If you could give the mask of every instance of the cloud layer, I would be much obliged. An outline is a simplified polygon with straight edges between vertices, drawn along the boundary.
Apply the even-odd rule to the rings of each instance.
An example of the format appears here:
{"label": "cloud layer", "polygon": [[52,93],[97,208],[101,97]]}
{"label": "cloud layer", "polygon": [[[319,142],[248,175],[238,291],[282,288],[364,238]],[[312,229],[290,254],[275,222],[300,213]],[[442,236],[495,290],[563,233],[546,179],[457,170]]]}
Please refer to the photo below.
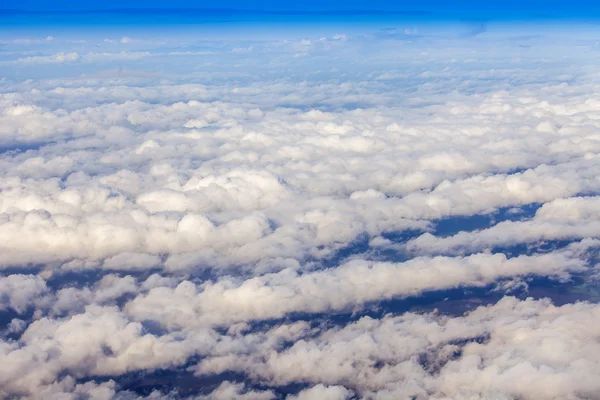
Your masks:
{"label": "cloud layer", "polygon": [[596,69],[599,53],[591,31],[580,36],[541,32],[536,36],[490,27],[470,38],[460,31],[404,26],[393,29],[279,36],[220,39],[181,34],[156,38],[146,32],[37,38],[1,37],[0,151],[0,397],[42,399],[318,399],[596,399],[600,351],[597,344],[600,189],[600,102],[593,98],[600,86]]}

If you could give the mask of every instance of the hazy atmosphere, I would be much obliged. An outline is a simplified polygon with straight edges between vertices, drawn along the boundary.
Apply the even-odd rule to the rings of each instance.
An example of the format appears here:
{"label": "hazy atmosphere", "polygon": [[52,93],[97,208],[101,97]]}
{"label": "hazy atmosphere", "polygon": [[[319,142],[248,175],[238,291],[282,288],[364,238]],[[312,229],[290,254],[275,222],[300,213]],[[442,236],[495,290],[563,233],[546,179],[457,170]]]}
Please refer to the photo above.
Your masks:
{"label": "hazy atmosphere", "polygon": [[376,1],[287,3],[226,1],[219,5],[182,1],[54,3],[30,0],[0,6],[0,399],[338,400],[369,399],[559,400],[600,399],[600,97],[600,7],[586,2],[426,2],[422,4]]}

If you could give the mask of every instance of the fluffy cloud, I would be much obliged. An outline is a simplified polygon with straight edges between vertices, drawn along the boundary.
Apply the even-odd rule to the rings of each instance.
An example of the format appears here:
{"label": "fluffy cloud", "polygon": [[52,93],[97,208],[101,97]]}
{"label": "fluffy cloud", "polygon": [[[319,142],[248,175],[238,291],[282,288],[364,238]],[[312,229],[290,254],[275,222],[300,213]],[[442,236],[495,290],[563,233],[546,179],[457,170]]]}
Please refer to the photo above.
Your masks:
{"label": "fluffy cloud", "polygon": [[427,233],[408,242],[405,247],[415,253],[459,254],[466,252],[481,251],[495,247],[506,247],[521,244],[529,244],[542,241],[563,240],[568,240],[600,237],[600,230],[595,222],[600,216],[600,200],[596,197],[573,197],[565,199],[557,199],[546,203],[537,210],[533,218],[523,221],[507,221],[501,222],[489,228],[472,232],[461,232],[449,237],[436,237]]}
{"label": "fluffy cloud", "polygon": [[288,399],[293,400],[309,400],[313,399],[336,400],[344,400],[348,399],[352,397],[352,391],[347,389],[342,386],[331,386],[327,387],[321,384],[319,384],[311,388],[302,390],[297,396],[288,396]]}
{"label": "fluffy cloud", "polygon": [[245,391],[244,384],[233,384],[229,382],[223,382],[220,386],[208,395],[196,397],[196,400],[221,400],[234,399],[253,400],[271,400],[275,398],[275,395],[270,391],[252,391],[254,390]]}
{"label": "fluffy cloud", "polygon": [[[55,381],[61,373],[67,372],[70,376],[81,377],[92,375],[119,375],[129,371],[150,368],[166,367],[183,363],[190,354],[188,342],[178,341],[176,337],[157,337],[143,333],[142,324],[130,322],[121,315],[116,308],[105,308],[93,306],[86,309],[84,313],[78,314],[64,321],[43,318],[32,323],[22,335],[18,343],[2,342],[2,352],[3,366],[0,373],[3,397],[13,393],[34,393],[40,388]],[[198,330],[194,335],[198,345],[210,337],[203,338]]]}
{"label": "fluffy cloud", "polygon": [[10,276],[0,277],[0,310],[12,309],[20,314],[24,313],[30,307],[38,301],[40,297],[48,292],[47,284],[42,278],[33,275],[11,274]]}
{"label": "fluffy cloud", "polygon": [[[594,320],[600,310],[597,305],[581,303],[556,307],[547,301],[519,300],[507,297],[495,305],[480,308],[462,317],[450,318],[433,314],[408,314],[376,320],[367,317],[343,327],[324,331],[314,338],[309,337],[274,351],[268,344],[249,354],[240,351],[236,354],[204,360],[198,366],[198,373],[212,373],[228,369],[244,371],[254,377],[281,385],[290,382],[322,382],[329,385],[344,384],[368,398],[435,398],[439,399],[498,398],[546,399],[567,398],[587,398],[600,390],[595,379],[599,350],[592,339],[599,333]],[[299,394],[299,398],[312,392],[343,399],[351,392],[338,386],[326,388],[321,386]]]}
{"label": "fluffy cloud", "polygon": [[[600,136],[596,45],[585,38],[541,32],[540,37],[510,36],[491,28],[469,39],[461,32],[433,32],[421,26],[367,33],[348,30],[346,34],[299,32],[290,37],[223,39],[165,34],[164,39],[133,30],[130,36],[81,35],[68,39],[0,39],[4,69],[0,91],[0,322],[0,397],[43,399],[325,399],[592,399],[598,391],[597,298],[600,199]],[[404,303],[409,312],[399,312],[394,303]]]}
{"label": "fluffy cloud", "polygon": [[20,58],[14,61],[15,63],[20,64],[35,64],[58,63],[73,62],[80,59],[80,55],[76,52],[72,52],[66,53],[62,52],[58,52],[51,55],[43,56],[32,56],[28,57]]}
{"label": "fluffy cloud", "polygon": [[480,254],[464,258],[417,258],[404,263],[374,263],[356,260],[329,270],[301,273],[289,269],[243,281],[224,278],[214,283],[208,282],[198,288],[192,282],[184,281],[174,288],[158,287],[131,301],[127,306],[127,311],[139,320],[153,319],[171,328],[198,326],[225,325],[243,321],[281,318],[290,313],[320,313],[343,310],[363,305],[368,302],[418,294],[427,291],[446,289],[462,286],[470,287],[485,286],[501,278],[532,275],[555,276],[582,269],[584,264],[579,259],[570,259],[560,254],[553,254],[530,257],[523,256],[510,259],[501,254],[491,255]]}

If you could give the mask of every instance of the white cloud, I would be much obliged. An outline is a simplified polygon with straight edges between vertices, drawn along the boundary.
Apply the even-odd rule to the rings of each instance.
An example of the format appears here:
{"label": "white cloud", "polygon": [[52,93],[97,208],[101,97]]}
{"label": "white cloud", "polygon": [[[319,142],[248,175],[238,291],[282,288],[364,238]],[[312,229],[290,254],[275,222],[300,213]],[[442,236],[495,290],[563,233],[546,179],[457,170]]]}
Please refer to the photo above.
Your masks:
{"label": "white cloud", "polygon": [[0,311],[8,309],[12,309],[20,314],[25,312],[39,300],[39,297],[47,293],[48,289],[44,280],[37,276],[31,275],[14,274],[0,278]]}
{"label": "white cloud", "polygon": [[533,218],[523,221],[507,221],[501,222],[489,228],[472,232],[460,232],[452,236],[439,238],[427,233],[408,242],[405,247],[416,254],[460,254],[466,252],[478,252],[492,247],[509,246],[525,243],[534,243],[539,241],[596,238],[600,236],[600,230],[595,222],[600,216],[600,202],[598,197],[574,197],[565,199],[557,199],[546,203],[538,210]]}
{"label": "white cloud", "polygon": [[[556,308],[547,301],[521,301],[507,297],[494,306],[482,307],[462,317],[451,318],[430,314],[407,314],[375,320],[367,317],[343,327],[327,330],[314,337],[296,341],[292,346],[274,351],[270,345],[261,346],[250,354],[243,354],[244,349],[234,355],[206,359],[199,363],[198,372],[205,373],[229,370],[244,371],[256,378],[278,384],[301,381],[335,385],[343,382],[362,396],[386,399],[412,397],[420,399],[519,398],[529,399],[582,398],[593,395],[599,388],[596,380],[598,349],[591,338],[598,334],[594,321],[598,305],[580,303]],[[345,389],[337,387],[341,399]]]}
{"label": "white cloud", "polygon": [[254,400],[270,400],[276,398],[272,391],[254,391],[252,390],[246,391],[243,384],[235,384],[225,381],[217,388],[207,396],[201,396],[194,398],[197,400],[227,400],[231,399]]}
{"label": "white cloud", "polygon": [[502,254],[491,255],[479,254],[464,258],[418,258],[402,263],[377,263],[356,260],[332,269],[301,273],[289,269],[243,281],[236,278],[224,278],[214,282],[206,282],[199,287],[186,280],[174,288],[155,288],[131,301],[126,307],[127,312],[139,320],[151,319],[172,329],[199,326],[227,325],[238,322],[279,318],[291,313],[324,313],[362,306],[368,302],[418,294],[427,291],[447,289],[463,286],[472,287],[485,286],[501,278],[532,275],[567,276],[569,271],[581,271],[584,267],[583,262],[577,259],[570,259],[559,253],[528,257],[524,256],[508,259]]}
{"label": "white cloud", "polygon": [[28,57],[20,58],[14,61],[14,63],[23,64],[44,64],[48,63],[52,64],[57,63],[66,63],[75,62],[80,59],[80,55],[76,52],[69,52],[67,53],[63,52],[59,52],[51,55],[43,56],[32,56]]}
{"label": "white cloud", "polygon": [[321,384],[319,384],[311,388],[302,390],[297,396],[292,395],[287,397],[287,399],[292,400],[314,400],[318,399],[329,400],[344,400],[352,398],[352,391],[347,389],[342,386],[331,386],[327,387]]}
{"label": "white cloud", "polygon": [[[87,307],[85,313],[75,315],[64,321],[52,320],[43,318],[32,323],[22,335],[19,343],[2,343],[2,357],[3,361],[0,370],[0,392],[3,396],[20,391],[31,392],[47,383],[53,382],[62,371],[67,371],[75,377],[83,377],[89,375],[118,375],[128,371],[149,368],[165,367],[183,363],[190,354],[188,347],[191,343],[177,341],[175,337],[158,338],[144,333],[141,324],[127,321],[115,308],[94,307]],[[194,340],[203,340],[197,333]]]}
{"label": "white cloud", "polygon": [[42,39],[22,38],[18,38],[7,40],[0,40],[0,44],[13,45],[32,45],[47,44],[53,41],[55,37],[51,36],[48,36]]}
{"label": "white cloud", "polygon": [[[595,299],[600,208],[599,119],[597,56],[584,37],[509,38],[491,28],[475,40],[419,27],[375,33],[296,32],[293,37],[222,39],[166,33],[159,41],[146,31],[143,39],[104,39],[106,31],[82,37],[5,42],[4,69],[0,99],[0,318],[7,322],[0,341],[0,397],[123,399],[145,398],[128,390],[123,374],[151,376],[156,369],[187,368],[193,361],[196,374],[235,373],[215,377],[214,391],[191,394],[189,398],[392,399],[564,399],[591,398],[598,392],[597,305],[571,299]],[[547,300],[505,298],[462,315],[442,315],[434,310],[385,315],[393,300],[443,295],[442,291],[458,288],[481,291],[496,287],[490,298],[449,299],[468,309],[500,297],[502,292],[548,294],[568,304],[556,307]],[[504,247],[527,248],[528,255],[505,256]],[[176,398],[176,394],[157,390],[146,398]],[[540,204],[534,216],[513,212]],[[562,241],[557,248],[543,248],[542,241]],[[548,289],[531,277],[552,279]],[[447,235],[435,226],[456,224]]]}

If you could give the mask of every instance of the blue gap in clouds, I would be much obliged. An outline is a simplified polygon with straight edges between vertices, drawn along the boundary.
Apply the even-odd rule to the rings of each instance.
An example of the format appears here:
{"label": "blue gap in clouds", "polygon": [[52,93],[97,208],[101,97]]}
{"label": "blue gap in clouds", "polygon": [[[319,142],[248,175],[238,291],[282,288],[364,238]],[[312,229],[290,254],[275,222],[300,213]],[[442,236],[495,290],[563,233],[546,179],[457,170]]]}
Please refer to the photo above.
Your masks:
{"label": "blue gap in clouds", "polygon": [[248,379],[242,374],[229,372],[215,375],[201,376],[195,376],[193,372],[188,369],[196,364],[201,359],[197,357],[192,357],[182,366],[169,369],[161,369],[153,371],[148,371],[144,370],[128,373],[118,376],[99,376],[87,378],[78,382],[81,383],[92,381],[101,382],[105,382],[109,380],[114,380],[118,385],[121,390],[128,390],[134,392],[139,395],[148,396],[154,391],[158,390],[164,394],[171,394],[177,399],[193,395],[198,395],[207,394],[213,391],[224,381],[237,382],[244,382]]}
{"label": "blue gap in clouds", "polygon": [[159,391],[164,394],[168,394],[172,400],[184,399],[189,396],[206,395],[212,392],[222,383],[226,381],[233,383],[244,383],[247,390],[272,390],[277,399],[284,399],[287,395],[295,394],[312,385],[306,383],[298,382],[275,387],[271,387],[259,382],[251,380],[246,374],[237,372],[228,372],[212,375],[204,375],[196,376],[190,369],[200,361],[201,357],[196,356],[189,359],[184,365],[168,369],[161,369],[153,371],[137,371],[118,376],[97,376],[79,380],[78,383],[83,383],[91,381],[104,382],[111,380],[116,382],[120,390],[127,390],[143,396],[149,396],[155,391]]}
{"label": "blue gap in clouds", "polygon": [[579,240],[580,238],[575,239],[542,240],[531,243],[521,243],[509,246],[494,246],[489,250],[493,254],[501,253],[505,255],[509,258],[516,257],[523,255],[530,256],[536,254],[541,254],[548,253],[566,248],[570,244]]}
{"label": "blue gap in clouds", "polygon": [[34,309],[27,309],[24,313],[20,314],[15,311],[11,309],[6,310],[0,311],[0,337],[11,340],[17,340],[21,337],[21,332],[13,333],[8,333],[7,330],[9,323],[14,319],[20,319],[24,321],[28,321],[33,322]]}
{"label": "blue gap in clouds", "polygon": [[51,143],[52,142],[33,142],[29,143],[18,143],[0,144],[0,156],[14,156],[14,155],[32,150],[33,151],[39,151],[43,147]]}
{"label": "blue gap in clouds", "polygon": [[434,221],[435,227],[433,234],[440,237],[451,236],[463,231],[467,232],[484,229],[488,228],[500,222],[507,221],[518,221],[528,219],[533,217],[542,204],[540,203],[532,203],[516,207],[503,207],[492,213],[486,214],[478,214],[467,216],[454,216]]}
{"label": "blue gap in clouds", "polygon": [[[518,288],[508,292],[498,289],[498,285],[510,280],[502,280],[483,287],[464,287],[441,290],[426,291],[416,296],[400,297],[366,304],[353,311],[347,310],[333,313],[329,312],[317,314],[299,313],[291,314],[280,320],[262,321],[253,326],[261,330],[277,325],[283,322],[289,323],[299,321],[304,321],[331,326],[343,326],[356,321],[365,316],[378,319],[388,314],[399,315],[409,312],[426,313],[436,310],[441,314],[457,317],[478,307],[494,304],[506,295],[514,296],[522,300],[532,296],[534,299],[549,298],[558,306],[579,301],[599,301],[600,297],[591,290],[587,290],[590,285],[590,278],[584,273],[572,276],[570,282],[561,282],[550,277],[530,276],[522,279],[528,284],[528,289]],[[599,282],[595,281],[591,283],[595,287],[600,288]]]}
{"label": "blue gap in clouds", "polygon": [[[503,207],[492,213],[486,214],[478,214],[467,216],[455,216],[432,221],[435,227],[432,233],[436,236],[442,237],[455,235],[460,232],[469,232],[488,228],[500,222],[507,221],[516,221],[529,219],[534,216],[537,210],[542,206],[539,202],[515,207]],[[306,260],[319,265],[319,269],[333,268],[353,258],[361,255],[372,260],[391,262],[404,262],[414,258],[412,254],[403,252],[397,249],[374,249],[369,246],[369,236],[364,234],[357,237],[354,241],[339,249],[332,255],[322,260]],[[383,232],[381,236],[396,244],[402,244],[421,235],[423,231],[415,229],[409,229],[401,231]],[[519,244],[513,249],[508,247],[504,248],[494,248],[492,252],[501,253],[514,256],[518,255],[521,250],[529,254],[535,253],[535,248],[530,249],[524,244]],[[549,245],[540,243],[539,252],[546,252]],[[572,241],[568,241],[565,245],[556,246],[551,249],[561,248]]]}

